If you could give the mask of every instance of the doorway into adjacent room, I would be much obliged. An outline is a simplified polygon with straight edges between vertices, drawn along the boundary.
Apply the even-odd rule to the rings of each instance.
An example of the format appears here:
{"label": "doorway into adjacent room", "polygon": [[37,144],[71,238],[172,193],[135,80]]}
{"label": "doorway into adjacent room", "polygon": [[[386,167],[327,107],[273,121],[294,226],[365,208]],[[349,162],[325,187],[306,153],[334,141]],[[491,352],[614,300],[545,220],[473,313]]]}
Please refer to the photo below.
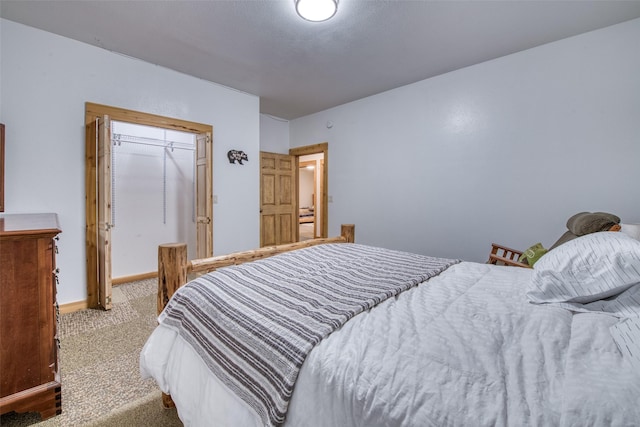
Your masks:
{"label": "doorway into adjacent room", "polygon": [[322,177],[324,158],[323,153],[299,156],[298,190],[299,212],[298,220],[299,224],[299,240],[301,241],[316,238],[321,236],[321,231],[320,227],[322,214]]}
{"label": "doorway into adjacent room", "polygon": [[298,198],[297,202],[298,210],[298,241],[328,236],[328,142],[290,149],[289,154],[297,157],[298,171],[297,176]]}
{"label": "doorway into adjacent room", "polygon": [[[288,154],[261,152],[260,171],[260,247],[271,246],[295,242],[315,237],[327,237],[328,229],[328,198],[327,193],[328,143],[323,143],[290,149]],[[312,189],[313,195],[306,192],[300,197],[300,165],[302,161],[307,171],[306,166],[314,166],[314,176],[315,184]],[[312,222],[308,221],[311,210],[313,211]],[[301,211],[301,206],[307,210]]]}

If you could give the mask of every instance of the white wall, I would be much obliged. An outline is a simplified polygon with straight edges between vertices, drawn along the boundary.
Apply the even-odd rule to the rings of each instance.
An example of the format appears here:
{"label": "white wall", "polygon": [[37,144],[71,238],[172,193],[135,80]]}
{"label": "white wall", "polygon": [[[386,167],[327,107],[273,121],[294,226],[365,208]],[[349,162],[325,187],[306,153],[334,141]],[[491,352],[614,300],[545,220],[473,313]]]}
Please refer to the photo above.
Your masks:
{"label": "white wall", "polygon": [[300,168],[299,173],[299,200],[301,208],[307,208],[315,206],[315,203],[313,202],[314,192],[314,170],[304,168]]}
{"label": "white wall", "polygon": [[548,248],[565,230],[566,218],[580,211],[607,211],[619,215],[624,222],[640,222],[640,19],[556,42],[426,80],[292,121],[290,138],[292,147],[329,141],[329,193],[334,200],[329,206],[329,235],[338,235],[340,223],[355,223],[358,242],[408,250],[426,254],[485,262],[492,241],[523,249],[539,241]]}
{"label": "white wall", "polygon": [[262,151],[283,154],[288,154],[290,146],[289,139],[289,121],[268,115],[262,114],[260,116],[260,150]]}
{"label": "white wall", "polygon": [[[0,23],[1,48],[0,83],[0,121],[6,124],[6,171],[5,204],[7,213],[34,212],[58,212],[62,230],[58,263],[61,272],[57,298],[61,304],[86,300],[84,169],[84,116],[85,102],[91,102],[214,125],[214,193],[219,201],[214,206],[214,250],[217,255],[259,246],[259,191],[259,98],[137,60],[2,19]],[[250,160],[243,166],[229,164],[225,155],[230,148],[246,151]]]}

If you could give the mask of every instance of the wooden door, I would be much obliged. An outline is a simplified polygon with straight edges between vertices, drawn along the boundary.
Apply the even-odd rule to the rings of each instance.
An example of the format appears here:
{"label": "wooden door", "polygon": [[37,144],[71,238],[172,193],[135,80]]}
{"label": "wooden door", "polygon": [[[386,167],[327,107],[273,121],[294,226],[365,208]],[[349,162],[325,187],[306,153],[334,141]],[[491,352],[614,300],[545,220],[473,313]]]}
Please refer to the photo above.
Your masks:
{"label": "wooden door", "polygon": [[97,191],[98,195],[97,228],[98,284],[98,303],[107,310],[112,308],[111,253],[111,228],[112,224],[111,213],[112,188],[111,171],[111,133],[109,116],[105,115],[96,119],[97,131],[96,147],[97,157]]}
{"label": "wooden door", "polygon": [[261,152],[260,172],[260,222],[261,234],[260,247],[296,242],[298,238],[298,218],[296,174],[297,168],[295,156],[272,153]]}
{"label": "wooden door", "polygon": [[196,136],[195,183],[197,248],[196,253],[196,258],[203,258],[213,256],[213,226],[212,179],[212,140],[210,131]]}

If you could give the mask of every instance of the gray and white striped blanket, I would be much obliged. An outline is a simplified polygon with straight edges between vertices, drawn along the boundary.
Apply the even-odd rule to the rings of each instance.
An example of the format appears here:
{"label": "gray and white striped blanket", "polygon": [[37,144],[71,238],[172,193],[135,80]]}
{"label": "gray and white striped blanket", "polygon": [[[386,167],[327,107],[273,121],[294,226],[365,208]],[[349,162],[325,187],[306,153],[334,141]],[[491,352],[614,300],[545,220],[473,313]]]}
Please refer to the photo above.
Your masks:
{"label": "gray and white striped blanket", "polygon": [[266,259],[223,269],[203,276],[182,287],[174,296],[159,317],[159,322],[174,329],[197,351],[211,371],[258,414],[265,426],[275,426],[283,423],[298,373],[307,355],[315,345],[354,316],[440,273],[458,260],[443,259],[355,244],[325,244],[282,254]]}

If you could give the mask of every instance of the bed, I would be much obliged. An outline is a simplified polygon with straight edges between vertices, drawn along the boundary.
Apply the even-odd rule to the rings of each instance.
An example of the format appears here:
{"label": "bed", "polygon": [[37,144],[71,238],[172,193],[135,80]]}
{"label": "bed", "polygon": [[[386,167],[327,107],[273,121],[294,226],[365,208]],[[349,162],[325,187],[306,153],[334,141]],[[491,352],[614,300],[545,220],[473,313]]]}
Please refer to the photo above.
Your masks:
{"label": "bed", "polygon": [[315,217],[314,208],[312,207],[303,207],[299,208],[299,224],[312,223],[315,221]]}
{"label": "bed", "polygon": [[[153,378],[176,406],[182,422],[189,426],[437,426],[565,426],[580,425],[635,426],[640,417],[640,242],[619,233],[597,233],[568,242],[543,257],[532,270],[436,258],[356,244],[352,226],[343,226],[341,237],[281,246],[186,263],[186,248],[173,244],[159,249],[159,310],[164,308],[157,327],[140,354],[141,375]],[[310,348],[301,350],[290,331],[279,331],[282,324],[299,320],[289,306],[297,307],[326,328],[309,339]],[[266,335],[266,347],[287,342],[272,353],[293,354],[302,362],[292,367],[266,349],[254,350],[238,340],[245,335]],[[275,327],[260,330],[270,323],[254,306],[269,281],[276,282],[277,298],[268,293],[266,305],[281,316]],[[351,304],[332,299],[354,283],[367,287],[365,297]],[[239,307],[221,306],[242,286],[242,282],[257,282]],[[217,269],[183,285],[189,273]],[[317,288],[319,299],[296,289]],[[219,294],[220,301],[208,294],[213,287]],[[284,368],[284,374],[271,372],[271,367]],[[302,295],[293,302],[291,288]],[[346,300],[361,291],[346,291]],[[319,301],[326,296],[330,302],[321,307]],[[226,355],[223,343],[233,349]],[[254,361],[254,357],[263,358],[264,365]],[[189,306],[196,315],[189,319]],[[226,314],[235,309],[237,318]],[[204,323],[212,330],[203,332]]]}

